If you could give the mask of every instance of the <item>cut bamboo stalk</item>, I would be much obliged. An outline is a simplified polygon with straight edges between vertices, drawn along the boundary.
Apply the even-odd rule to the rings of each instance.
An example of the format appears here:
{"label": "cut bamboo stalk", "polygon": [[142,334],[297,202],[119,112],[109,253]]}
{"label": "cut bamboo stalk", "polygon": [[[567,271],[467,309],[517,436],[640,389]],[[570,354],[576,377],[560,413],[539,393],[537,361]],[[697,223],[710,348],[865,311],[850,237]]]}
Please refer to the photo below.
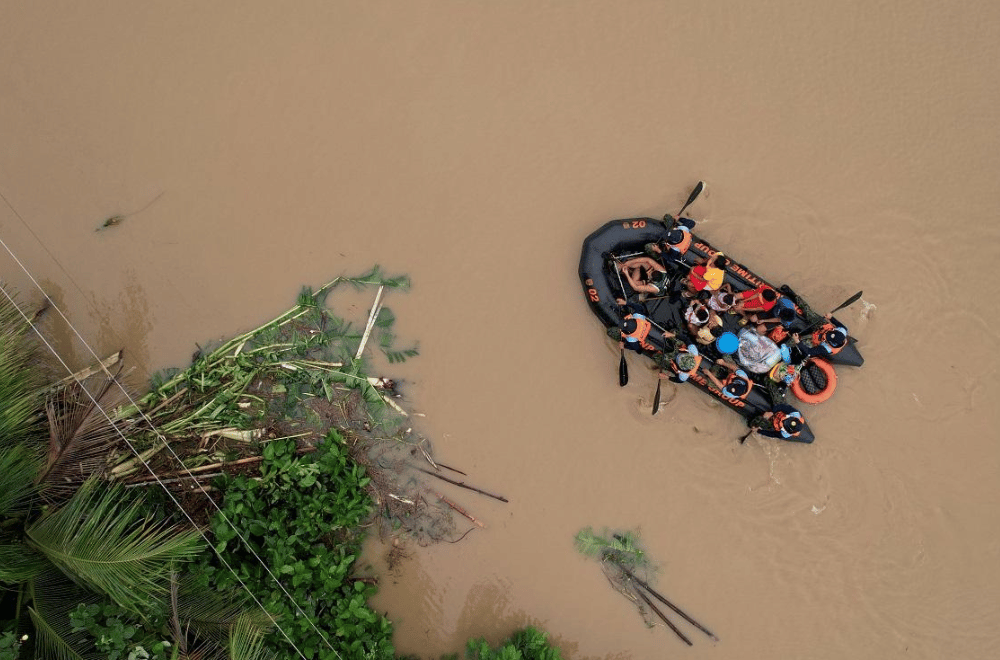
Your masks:
{"label": "cut bamboo stalk", "polygon": [[225,473],[220,472],[201,475],[186,475],[168,479],[150,480],[126,484],[124,488],[131,488],[159,484],[165,485],[166,484],[174,483],[188,479],[193,479],[212,478],[223,475]]}
{"label": "cut bamboo stalk", "polygon": [[257,429],[241,430],[234,428],[226,428],[207,431],[200,436],[203,440],[213,436],[219,436],[226,439],[244,442],[250,442],[254,440],[259,440],[264,435],[264,429]]}
{"label": "cut bamboo stalk", "polygon": [[468,519],[481,528],[485,528],[485,524],[470,514],[462,508],[441,494],[431,489],[431,492],[451,508]]}
{"label": "cut bamboo stalk", "polygon": [[165,441],[160,444],[138,455],[130,460],[115,466],[110,470],[110,474],[113,479],[126,476],[138,470],[140,465],[149,462],[147,461],[166,447],[167,443]]}
{"label": "cut bamboo stalk", "polygon": [[103,371],[108,372],[111,367],[116,365],[123,360],[124,349],[123,349],[101,361],[96,365],[83,369],[57,382],[52,389],[65,386],[77,381],[81,381],[95,374]]}
{"label": "cut bamboo stalk", "polygon": [[365,331],[363,335],[357,352],[355,356],[355,360],[360,359],[372,330],[376,318],[380,309],[380,303],[384,288],[384,284],[378,289],[368,320]]}
{"label": "cut bamboo stalk", "polygon": [[399,413],[405,417],[409,416],[407,412],[397,404],[388,396],[383,393],[376,390],[376,391],[386,404],[393,408]]}
{"label": "cut bamboo stalk", "polygon": [[[223,468],[251,463],[263,460],[263,455],[258,455],[237,460],[230,462],[219,462],[193,468],[187,468],[158,476],[165,477],[173,477],[179,475],[207,471],[212,469]],[[296,453],[309,453],[315,451],[316,447],[308,446],[296,449]],[[156,481],[152,478],[147,478],[143,480],[132,483],[137,484]],[[299,437],[297,436],[287,436],[290,437]]]}

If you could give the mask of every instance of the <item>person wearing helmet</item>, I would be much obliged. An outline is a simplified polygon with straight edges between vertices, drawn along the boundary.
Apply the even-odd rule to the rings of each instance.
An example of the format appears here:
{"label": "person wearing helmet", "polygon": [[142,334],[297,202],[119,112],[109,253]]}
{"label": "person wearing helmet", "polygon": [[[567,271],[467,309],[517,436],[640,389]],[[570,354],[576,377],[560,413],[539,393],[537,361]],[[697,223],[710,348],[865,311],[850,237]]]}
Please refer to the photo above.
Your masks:
{"label": "person wearing helmet", "polygon": [[678,348],[673,360],[671,361],[670,365],[676,375],[670,378],[675,382],[684,382],[697,373],[702,360],[696,345],[690,344],[686,347]]}
{"label": "person wearing helmet", "polygon": [[[624,315],[619,324],[608,329],[608,336],[620,342],[618,347],[639,352],[659,352],[663,349],[654,343],[650,335],[653,326],[645,312],[645,308],[641,304],[627,303],[619,297],[618,302]],[[663,339],[673,338],[675,334],[665,331],[661,334]]]}
{"label": "person wearing helmet", "polygon": [[778,404],[772,410],[755,417],[748,422],[749,426],[762,435],[769,437],[781,439],[790,439],[798,436],[806,425],[802,414],[787,404]]}
{"label": "person wearing helmet", "polygon": [[826,357],[837,354],[847,345],[848,333],[846,327],[832,321],[831,315],[827,313],[821,326],[804,338],[800,338],[798,333],[792,333],[792,340],[805,357]]}
{"label": "person wearing helmet", "polygon": [[721,358],[715,362],[725,370],[720,378],[710,368],[704,371],[706,376],[726,399],[737,399],[742,400],[747,397],[753,385],[751,380],[746,372],[740,368],[731,366]]}
{"label": "person wearing helmet", "polygon": [[693,242],[693,236],[691,232],[695,225],[695,221],[688,219],[676,219],[667,214],[664,218],[664,222],[669,227],[663,239],[654,243],[647,243],[644,247],[646,254],[653,258],[663,259],[669,262],[680,263]]}

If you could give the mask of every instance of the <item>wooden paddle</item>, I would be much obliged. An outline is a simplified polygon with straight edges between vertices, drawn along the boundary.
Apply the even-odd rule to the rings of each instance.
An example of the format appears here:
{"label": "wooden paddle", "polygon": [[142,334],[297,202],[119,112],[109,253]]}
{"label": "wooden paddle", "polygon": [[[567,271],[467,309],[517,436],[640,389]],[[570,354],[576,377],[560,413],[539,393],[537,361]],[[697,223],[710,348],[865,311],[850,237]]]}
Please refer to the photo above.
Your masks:
{"label": "wooden paddle", "polygon": [[703,181],[699,181],[694,188],[688,198],[684,205],[678,213],[676,217],[680,218],[683,213],[687,207],[691,205],[704,189],[705,185]]}

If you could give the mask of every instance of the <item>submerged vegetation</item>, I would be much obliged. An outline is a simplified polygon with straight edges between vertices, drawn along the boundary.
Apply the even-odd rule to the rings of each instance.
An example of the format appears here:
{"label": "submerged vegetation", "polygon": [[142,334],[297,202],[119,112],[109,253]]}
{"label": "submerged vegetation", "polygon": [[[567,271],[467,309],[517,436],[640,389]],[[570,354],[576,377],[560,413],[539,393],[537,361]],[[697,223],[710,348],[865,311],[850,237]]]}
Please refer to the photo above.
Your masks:
{"label": "submerged vegetation", "polygon": [[[413,476],[414,471],[505,502],[504,498],[437,474],[442,468],[465,474],[434,462],[425,440],[411,442],[401,424],[407,414],[393,401],[394,383],[369,376],[364,347],[378,347],[389,364],[417,355],[417,347],[396,348],[393,315],[381,302],[384,289],[407,287],[406,277],[387,277],[377,267],[359,277],[340,277],[314,291],[303,288],[293,308],[262,326],[195,355],[189,367],[157,374],[142,397],[133,396],[121,383],[122,353],[55,383],[47,374],[30,332],[36,318],[24,313],[9,292],[0,303],[0,660],[27,658],[140,660],[301,658],[305,659],[394,658],[391,623],[366,605],[378,582],[356,564],[365,530],[373,527],[428,543],[453,533],[455,511],[480,527],[482,522]],[[538,630],[521,630],[495,651],[480,639],[469,643],[467,655],[478,658],[559,658]],[[378,288],[366,325],[357,329],[327,310],[326,296],[341,286]],[[408,465],[421,455],[435,471]]]}
{"label": "submerged vegetation", "polygon": [[[350,575],[361,540],[359,524],[372,510],[363,468],[351,461],[344,437],[329,427],[333,418],[368,429],[391,427],[391,402],[364,373],[361,345],[372,335],[391,361],[415,355],[417,349],[393,350],[391,312],[377,305],[362,332],[327,312],[325,296],[338,285],[404,287],[407,279],[386,277],[376,268],[357,278],[339,278],[316,291],[304,290],[291,310],[259,328],[196,357],[189,368],[160,376],[143,398],[133,399],[119,382],[120,356],[54,386],[43,382],[28,320],[10,296],[0,306],[0,657],[130,658],[392,657],[391,625],[364,604],[374,587]],[[201,466],[215,461],[222,476],[209,485]],[[204,479],[206,494],[191,494],[191,483]],[[169,491],[144,488],[162,482]],[[208,524],[208,534],[198,526],[196,517]]]}

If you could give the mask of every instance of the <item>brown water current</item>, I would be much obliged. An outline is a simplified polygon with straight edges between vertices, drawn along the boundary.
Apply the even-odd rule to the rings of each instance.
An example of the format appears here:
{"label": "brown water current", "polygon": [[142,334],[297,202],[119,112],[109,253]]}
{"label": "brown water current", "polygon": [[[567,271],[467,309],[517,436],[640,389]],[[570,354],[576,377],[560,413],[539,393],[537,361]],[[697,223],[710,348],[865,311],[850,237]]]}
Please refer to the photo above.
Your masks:
{"label": "brown water current", "polygon": [[[185,365],[196,343],[248,329],[289,307],[300,286],[360,272],[376,262],[413,277],[411,293],[390,295],[400,338],[420,341],[421,356],[392,368],[439,459],[468,473],[469,481],[510,498],[508,505],[458,490],[446,491],[488,525],[458,543],[411,549],[411,559],[384,576],[374,605],[395,620],[397,650],[434,658],[478,634],[494,640],[527,623],[543,626],[568,658],[1000,658],[999,315],[989,274],[1000,265],[1000,5],[990,2],[668,2],[4,2],[0,30],[0,194],[0,237],[102,356],[126,345],[140,380],[160,367]],[[830,309],[861,288],[865,297],[843,314],[868,361],[861,370],[841,369],[839,390],[829,404],[806,411],[818,440],[804,447],[755,437],[741,447],[742,421],[695,390],[666,386],[661,414],[649,416],[656,376],[633,357],[629,387],[617,387],[617,353],[584,302],[576,272],[582,238],[607,219],[675,212],[699,178],[709,186],[690,210],[702,235],[771,280],[790,283],[818,307]],[[663,627],[647,629],[631,604],[610,589],[597,564],[575,552],[572,537],[584,526],[640,529],[662,592],[721,637],[716,644],[693,630],[690,650]],[[72,365],[90,357],[71,331],[51,319],[42,327]],[[5,251],[1,274],[31,302],[42,296]],[[379,567],[387,548],[370,546],[367,560]],[[107,218],[120,215],[121,224],[95,232]]]}

